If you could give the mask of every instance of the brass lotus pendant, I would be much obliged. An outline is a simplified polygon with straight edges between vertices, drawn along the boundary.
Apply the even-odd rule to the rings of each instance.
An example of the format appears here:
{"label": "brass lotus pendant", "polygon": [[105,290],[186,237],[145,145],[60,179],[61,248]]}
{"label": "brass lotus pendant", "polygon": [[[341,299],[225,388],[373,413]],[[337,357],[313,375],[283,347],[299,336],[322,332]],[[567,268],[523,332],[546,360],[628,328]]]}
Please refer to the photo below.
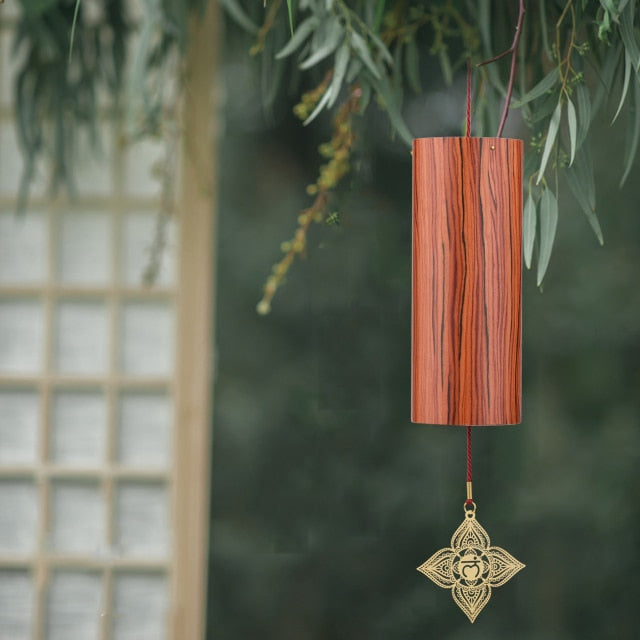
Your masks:
{"label": "brass lotus pendant", "polygon": [[502,548],[491,545],[489,536],[485,530],[475,519],[475,503],[465,506],[465,519],[451,537],[451,547],[440,550],[416,569],[441,587],[451,589],[453,598],[472,623],[490,599],[493,587],[500,587],[525,566]]}

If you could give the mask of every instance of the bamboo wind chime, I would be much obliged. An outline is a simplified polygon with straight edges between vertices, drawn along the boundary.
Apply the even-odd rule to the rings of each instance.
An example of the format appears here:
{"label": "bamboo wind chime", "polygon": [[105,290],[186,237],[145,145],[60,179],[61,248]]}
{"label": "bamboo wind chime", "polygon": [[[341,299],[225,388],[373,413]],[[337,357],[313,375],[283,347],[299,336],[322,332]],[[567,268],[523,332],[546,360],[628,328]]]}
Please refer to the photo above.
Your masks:
{"label": "bamboo wind chime", "polygon": [[473,426],[515,424],[521,421],[521,279],[522,241],[522,140],[470,137],[470,89],[468,85],[467,116],[467,138],[415,138],[413,145],[412,383],[411,420],[416,423],[466,426],[467,444],[466,497],[463,522],[453,534],[450,546],[435,553],[417,569],[439,586],[450,589],[455,602],[473,622],[491,597],[492,589],[504,584],[525,566],[500,547],[492,546],[488,534],[476,519],[472,488],[471,436]]}

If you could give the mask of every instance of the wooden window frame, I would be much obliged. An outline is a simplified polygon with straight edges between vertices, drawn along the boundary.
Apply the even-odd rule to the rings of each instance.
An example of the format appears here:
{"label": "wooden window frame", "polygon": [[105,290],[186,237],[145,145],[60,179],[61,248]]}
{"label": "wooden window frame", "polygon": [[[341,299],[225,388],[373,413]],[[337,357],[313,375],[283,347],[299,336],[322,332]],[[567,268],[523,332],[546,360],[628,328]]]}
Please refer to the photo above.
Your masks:
{"label": "wooden window frame", "polygon": [[211,430],[214,352],[215,251],[217,178],[214,142],[217,136],[218,102],[215,73],[218,59],[219,27],[217,2],[209,0],[203,15],[190,19],[186,70],[182,162],[183,177],[180,210],[181,222],[178,297],[178,354],[176,370],[177,394],[176,438],[175,443],[174,522],[178,523],[174,551],[173,612],[170,637],[176,640],[199,640],[205,638],[209,549]]}
{"label": "wooden window frame", "polygon": [[[178,272],[176,284],[170,288],[147,289],[116,284],[115,277],[107,287],[64,286],[54,280],[57,221],[65,202],[33,197],[33,209],[49,216],[48,280],[41,286],[0,286],[2,296],[39,300],[43,303],[45,359],[38,375],[0,375],[0,387],[36,390],[40,397],[38,458],[32,467],[0,465],[0,479],[31,479],[36,486],[39,515],[37,548],[26,557],[0,555],[0,569],[26,569],[32,572],[34,583],[33,639],[45,638],[47,588],[51,571],[60,568],[101,571],[103,578],[103,611],[112,612],[113,575],[122,571],[162,571],[167,575],[169,603],[166,637],[170,640],[201,640],[205,637],[209,556],[209,530],[215,273],[216,197],[217,190],[215,152],[218,94],[215,83],[218,55],[218,3],[210,0],[203,14],[190,20],[184,98],[182,113],[183,129],[180,169]],[[171,393],[174,400],[172,463],[165,472],[127,470],[112,462],[101,470],[77,468],[48,462],[52,395],[59,389],[80,389],[101,388],[107,397],[107,446],[113,454],[117,418],[114,413],[118,394],[130,389]],[[123,561],[109,557],[77,557],[48,551],[46,540],[51,487],[57,479],[95,480],[108,503],[106,519],[107,537],[114,535],[113,494],[117,483],[126,480],[166,482],[170,495],[170,518],[173,525],[169,561]],[[54,309],[63,300],[85,301],[99,298],[107,310],[109,342],[113,347],[122,306],[128,301],[161,301],[174,304],[176,322],[175,363],[173,377],[131,377],[116,373],[115,353],[109,353],[108,374],[97,376],[64,375],[53,371]],[[114,235],[119,236],[124,208],[130,209],[133,203],[118,198],[108,207],[99,198],[92,201],[115,215]],[[100,624],[102,640],[112,638],[112,615],[103,615]],[[118,268],[118,240],[114,240],[113,270]],[[158,205],[144,199],[134,202],[147,210]],[[12,114],[2,106],[0,116],[6,122]],[[77,204],[91,206],[92,198],[80,199]],[[14,202],[4,198],[3,206],[14,206]],[[122,166],[115,170],[122,180]]]}

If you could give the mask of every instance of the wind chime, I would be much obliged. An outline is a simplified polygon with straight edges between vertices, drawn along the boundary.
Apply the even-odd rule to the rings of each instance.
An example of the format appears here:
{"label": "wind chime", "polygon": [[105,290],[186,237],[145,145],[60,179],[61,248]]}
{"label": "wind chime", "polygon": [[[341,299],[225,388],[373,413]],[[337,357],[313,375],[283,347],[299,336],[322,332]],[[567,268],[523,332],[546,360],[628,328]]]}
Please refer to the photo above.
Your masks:
{"label": "wind chime", "polygon": [[480,425],[507,425],[521,422],[521,278],[522,246],[522,140],[500,138],[506,112],[496,139],[470,137],[471,73],[469,69],[467,93],[467,137],[414,139],[413,148],[413,229],[412,382],[411,421],[418,423],[465,426],[467,451],[466,495],[463,523],[454,531],[449,547],[437,551],[417,569],[441,587],[450,589],[454,600],[472,623],[490,599],[493,589],[503,585],[525,566],[503,549],[492,545],[488,534],[477,520],[472,488],[472,427]]}

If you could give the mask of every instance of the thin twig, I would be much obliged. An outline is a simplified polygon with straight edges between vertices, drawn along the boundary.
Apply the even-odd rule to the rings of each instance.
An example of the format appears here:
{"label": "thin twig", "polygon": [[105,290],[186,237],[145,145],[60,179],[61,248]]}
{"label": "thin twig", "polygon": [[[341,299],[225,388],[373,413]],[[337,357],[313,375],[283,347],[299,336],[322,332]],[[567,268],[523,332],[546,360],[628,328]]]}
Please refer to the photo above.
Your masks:
{"label": "thin twig", "polygon": [[519,11],[518,20],[516,25],[514,37],[511,47],[505,51],[494,57],[478,64],[479,67],[496,61],[510,54],[512,55],[511,66],[504,107],[498,130],[496,137],[501,137],[502,135],[508,114],[514,85],[518,46],[522,31],[523,22],[526,11],[524,0],[519,0]]}
{"label": "thin twig", "polygon": [[[281,0],[274,0],[268,11],[263,24],[260,28],[256,37],[256,41],[250,50],[250,55],[254,56],[263,51],[267,36],[273,27],[275,20],[281,4]],[[266,9],[266,0],[265,0],[264,6]]]}
{"label": "thin twig", "polygon": [[467,85],[466,108],[466,137],[471,137],[471,117],[472,85],[472,72],[471,59],[467,57]]}
{"label": "thin twig", "polygon": [[512,48],[509,48],[501,53],[476,65],[477,66],[479,67],[487,65],[497,61],[505,57],[511,53],[512,53]]}

